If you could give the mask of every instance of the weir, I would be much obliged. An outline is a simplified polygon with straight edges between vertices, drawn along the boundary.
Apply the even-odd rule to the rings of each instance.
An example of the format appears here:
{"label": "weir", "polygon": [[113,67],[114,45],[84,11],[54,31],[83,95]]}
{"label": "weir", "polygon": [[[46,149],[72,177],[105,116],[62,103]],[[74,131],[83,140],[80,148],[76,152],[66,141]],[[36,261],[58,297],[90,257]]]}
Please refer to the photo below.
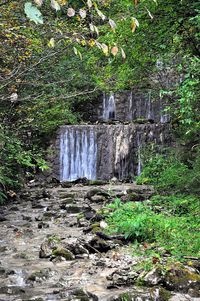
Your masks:
{"label": "weir", "polygon": [[[74,125],[68,125],[60,127],[57,142],[57,149],[56,153],[59,153],[59,167],[54,167],[54,172],[57,178],[61,181],[71,181],[84,177],[91,180],[101,179],[108,180],[114,177],[120,180],[140,174],[142,170],[142,150],[144,146],[150,143],[162,145],[167,145],[171,144],[169,117],[163,114],[163,106],[160,99],[158,103],[152,102],[151,91],[148,91],[146,99],[136,99],[132,90],[123,101],[126,105],[122,107],[122,104],[114,93],[110,93],[109,95],[103,94],[102,103],[102,109],[94,124]],[[144,118],[146,121],[139,123],[135,122],[136,117],[140,119]],[[123,114],[124,121],[119,120]],[[152,121],[157,118],[156,122]]]}

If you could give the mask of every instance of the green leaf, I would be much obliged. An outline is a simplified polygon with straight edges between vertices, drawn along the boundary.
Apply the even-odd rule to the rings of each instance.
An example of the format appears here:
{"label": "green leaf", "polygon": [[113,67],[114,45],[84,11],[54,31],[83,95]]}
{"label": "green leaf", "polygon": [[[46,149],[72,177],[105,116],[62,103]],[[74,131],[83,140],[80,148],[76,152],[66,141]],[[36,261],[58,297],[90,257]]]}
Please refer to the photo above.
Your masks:
{"label": "green leaf", "polygon": [[43,24],[43,20],[42,15],[38,8],[34,6],[31,2],[27,2],[25,3],[25,7],[24,9],[25,13],[29,19],[37,24],[40,23],[38,24]]}

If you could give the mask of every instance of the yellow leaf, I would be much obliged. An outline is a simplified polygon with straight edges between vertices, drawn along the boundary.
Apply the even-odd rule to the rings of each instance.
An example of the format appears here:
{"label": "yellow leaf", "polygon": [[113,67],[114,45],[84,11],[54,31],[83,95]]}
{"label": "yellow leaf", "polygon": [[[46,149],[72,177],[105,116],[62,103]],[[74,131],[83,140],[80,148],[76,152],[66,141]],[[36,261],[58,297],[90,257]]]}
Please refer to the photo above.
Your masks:
{"label": "yellow leaf", "polygon": [[132,17],[131,27],[131,31],[134,32],[135,32],[137,26],[138,27],[139,27],[139,23],[137,19],[134,17]]}
{"label": "yellow leaf", "polygon": [[37,4],[35,5],[42,6],[43,2],[43,0],[35,0],[33,1]]}
{"label": "yellow leaf", "polygon": [[101,47],[103,52],[107,57],[109,53],[109,49],[107,45],[103,43],[102,45],[101,43]]}
{"label": "yellow leaf", "polygon": [[119,50],[117,46],[114,46],[111,50],[112,55],[115,56],[117,55],[118,51]]}
{"label": "yellow leaf", "polygon": [[58,3],[62,6],[66,5],[67,4],[67,0],[57,0]]}
{"label": "yellow leaf", "polygon": [[90,47],[94,47],[95,45],[95,40],[94,39],[90,39],[88,42],[88,44]]}
{"label": "yellow leaf", "polygon": [[55,42],[54,37],[53,39],[52,37],[48,43],[48,47],[53,48],[55,47]]}

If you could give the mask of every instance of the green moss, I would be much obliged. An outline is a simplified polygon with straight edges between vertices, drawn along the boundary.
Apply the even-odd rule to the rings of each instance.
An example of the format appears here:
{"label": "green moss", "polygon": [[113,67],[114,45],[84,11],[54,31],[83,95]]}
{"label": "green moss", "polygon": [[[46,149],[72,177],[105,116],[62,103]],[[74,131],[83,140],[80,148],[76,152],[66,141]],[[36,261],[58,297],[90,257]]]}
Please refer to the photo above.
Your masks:
{"label": "green moss", "polygon": [[55,256],[61,256],[65,258],[67,260],[73,260],[74,258],[74,254],[73,256],[72,252],[67,249],[60,247],[56,248],[56,249],[52,251],[52,255]]}

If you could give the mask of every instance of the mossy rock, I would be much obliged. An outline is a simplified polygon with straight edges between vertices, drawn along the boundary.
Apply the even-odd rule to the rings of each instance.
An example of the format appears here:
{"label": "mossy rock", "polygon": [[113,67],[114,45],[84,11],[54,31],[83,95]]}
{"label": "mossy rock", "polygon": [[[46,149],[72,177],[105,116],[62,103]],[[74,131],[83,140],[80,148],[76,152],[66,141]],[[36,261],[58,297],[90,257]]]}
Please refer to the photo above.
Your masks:
{"label": "mossy rock", "polygon": [[97,231],[98,232],[102,230],[100,227],[97,226],[92,228],[92,233],[94,233],[94,235]]}
{"label": "mossy rock", "polygon": [[71,251],[67,249],[62,247],[60,247],[56,248],[56,249],[52,251],[52,255],[57,257],[58,256],[64,257],[67,260],[71,260],[75,259],[75,257]]}
{"label": "mossy rock", "polygon": [[96,186],[101,185],[105,185],[109,182],[102,180],[90,180],[89,183],[89,185],[94,186],[95,185]]}
{"label": "mossy rock", "polygon": [[138,194],[133,192],[131,193],[130,193],[121,197],[121,201],[124,202],[132,202],[141,201],[144,199]]}
{"label": "mossy rock", "polygon": [[165,276],[164,283],[164,285],[168,290],[173,291],[177,291],[185,293],[187,293],[190,288],[200,289],[200,275],[192,271],[185,267],[183,267],[179,265],[175,265],[170,268],[167,272]]}

